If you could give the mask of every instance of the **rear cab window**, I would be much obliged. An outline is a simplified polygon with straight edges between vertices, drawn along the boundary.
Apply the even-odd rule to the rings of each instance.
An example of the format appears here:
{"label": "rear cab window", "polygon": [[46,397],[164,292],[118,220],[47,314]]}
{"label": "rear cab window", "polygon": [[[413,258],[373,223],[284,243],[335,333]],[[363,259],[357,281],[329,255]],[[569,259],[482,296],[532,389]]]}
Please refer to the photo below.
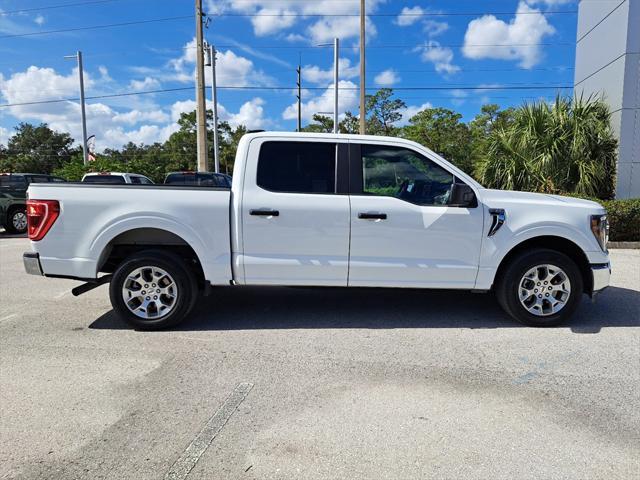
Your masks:
{"label": "rear cab window", "polygon": [[302,142],[280,141],[267,141],[262,144],[259,153],[257,171],[257,185],[262,189],[274,192],[293,193],[336,194],[336,144],[327,142]]}
{"label": "rear cab window", "polygon": [[92,175],[84,178],[83,183],[108,184],[126,184],[125,180],[122,176],[118,175]]}

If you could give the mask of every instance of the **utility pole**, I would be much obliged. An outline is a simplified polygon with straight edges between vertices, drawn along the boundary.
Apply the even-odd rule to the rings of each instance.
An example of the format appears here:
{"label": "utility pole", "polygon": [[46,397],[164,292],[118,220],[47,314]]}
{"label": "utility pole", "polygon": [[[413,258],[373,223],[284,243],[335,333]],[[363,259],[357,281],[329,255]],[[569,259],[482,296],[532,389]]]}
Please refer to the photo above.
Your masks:
{"label": "utility pole", "polygon": [[360,104],[359,111],[360,109],[359,124],[359,133],[363,136],[366,132],[366,107],[365,70],[365,0],[360,0]]}
{"label": "utility pole", "polygon": [[297,131],[301,133],[301,115],[302,117],[301,110],[301,67],[300,62],[296,70],[297,74]]}
{"label": "utility pole", "polygon": [[87,166],[89,158],[87,146],[87,132],[86,121],[85,98],[84,87],[83,68],[82,51],[77,51],[76,55],[65,56],[64,58],[73,58],[77,59],[78,72],[79,78],[80,102],[81,112],[82,134],[82,142],[84,165]]}
{"label": "utility pole", "polygon": [[339,133],[338,116],[339,83],[339,39],[335,37],[334,42],[334,133]]}
{"label": "utility pole", "polygon": [[206,64],[211,67],[211,72],[212,84],[211,84],[213,108],[213,140],[214,168],[216,173],[220,172],[219,150],[218,127],[217,93],[216,72],[216,55],[217,53],[214,45],[209,45],[206,51],[208,57]]}
{"label": "utility pole", "polygon": [[202,9],[202,0],[195,0],[196,32],[196,114],[197,136],[197,170],[203,172],[208,171],[207,150],[207,131],[206,116],[205,93],[204,62],[203,28],[202,21],[203,16]]}

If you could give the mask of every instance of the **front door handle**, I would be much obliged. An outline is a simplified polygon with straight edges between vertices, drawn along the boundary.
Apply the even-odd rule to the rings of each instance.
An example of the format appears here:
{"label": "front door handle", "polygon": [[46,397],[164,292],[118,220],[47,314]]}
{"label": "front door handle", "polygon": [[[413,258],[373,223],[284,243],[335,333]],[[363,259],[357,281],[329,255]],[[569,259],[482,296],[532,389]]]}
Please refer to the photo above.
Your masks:
{"label": "front door handle", "polygon": [[254,216],[271,216],[275,217],[280,215],[278,210],[266,209],[251,209],[249,213]]}
{"label": "front door handle", "polygon": [[385,213],[376,213],[366,212],[362,212],[358,214],[358,218],[360,219],[375,220],[386,220],[387,218],[387,214]]}

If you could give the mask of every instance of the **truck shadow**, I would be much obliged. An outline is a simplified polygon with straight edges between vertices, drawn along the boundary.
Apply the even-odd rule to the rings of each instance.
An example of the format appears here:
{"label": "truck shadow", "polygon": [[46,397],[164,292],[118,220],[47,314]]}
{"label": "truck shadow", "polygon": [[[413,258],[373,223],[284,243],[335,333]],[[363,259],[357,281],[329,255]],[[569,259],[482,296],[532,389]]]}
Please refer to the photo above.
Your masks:
{"label": "truck shadow", "polygon": [[[377,329],[415,328],[466,328],[471,329],[526,328],[510,318],[501,310],[492,294],[476,294],[468,292],[410,290],[406,289],[253,287],[224,287],[215,289],[213,296],[203,297],[189,319],[175,329],[183,331],[286,329],[327,329],[354,328]],[[610,286],[593,305],[586,296],[570,324],[557,328],[570,328],[575,333],[597,333],[604,327],[640,327],[640,291]],[[111,311],[91,323],[90,328],[101,329],[126,329],[130,328]]]}

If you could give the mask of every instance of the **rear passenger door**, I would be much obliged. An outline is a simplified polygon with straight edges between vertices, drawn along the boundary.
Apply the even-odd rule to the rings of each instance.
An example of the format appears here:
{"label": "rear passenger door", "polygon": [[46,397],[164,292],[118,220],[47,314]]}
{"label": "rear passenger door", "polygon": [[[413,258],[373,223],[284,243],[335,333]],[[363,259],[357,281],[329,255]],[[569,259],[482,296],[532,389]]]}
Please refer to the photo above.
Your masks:
{"label": "rear passenger door", "polygon": [[312,141],[281,141],[269,138],[256,138],[250,143],[245,173],[241,204],[242,214],[242,250],[235,262],[243,271],[245,284],[310,285],[347,286],[349,246],[350,210],[348,191],[348,144],[331,139]]}

